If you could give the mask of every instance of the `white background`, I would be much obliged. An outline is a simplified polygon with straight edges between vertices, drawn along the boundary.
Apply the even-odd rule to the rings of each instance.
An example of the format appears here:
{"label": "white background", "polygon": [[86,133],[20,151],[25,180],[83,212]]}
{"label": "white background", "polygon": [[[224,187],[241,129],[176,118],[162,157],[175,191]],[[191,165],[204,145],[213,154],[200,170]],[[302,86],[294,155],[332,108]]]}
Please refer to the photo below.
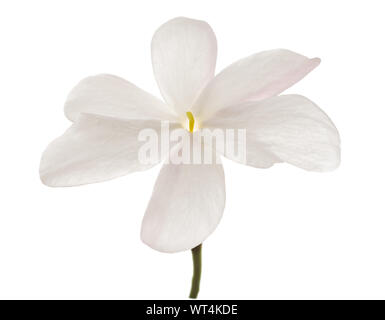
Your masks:
{"label": "white background", "polygon": [[0,184],[0,298],[105,298],[110,299],[187,298],[192,270],[190,252],[167,254],[157,252],[144,245],[139,238],[141,220],[160,166],[108,182],[80,187],[51,189],[41,184],[38,173],[40,157],[47,144],[71,124],[63,115],[63,104],[70,89],[83,77],[100,73],[114,73],[159,96],[151,67],[150,42],[155,29],[171,18],[182,16],[206,20],[216,32],[218,43],[217,71],[238,59],[259,51],[276,48],[287,48],[310,57],[319,56],[323,61],[318,68],[288,91],[309,97],[328,113],[340,131],[342,142],[342,164],[338,170],[326,174],[310,173],[282,163],[266,170],[243,166],[225,160],[227,200],[224,218],[215,232],[204,244],[204,265],[200,299],[240,298],[251,299],[385,298],[385,216],[384,195],[385,135],[384,74],[385,60],[384,35],[385,25],[383,1],[197,1],[95,1],[4,1],[0,5],[0,133],[1,151]]}

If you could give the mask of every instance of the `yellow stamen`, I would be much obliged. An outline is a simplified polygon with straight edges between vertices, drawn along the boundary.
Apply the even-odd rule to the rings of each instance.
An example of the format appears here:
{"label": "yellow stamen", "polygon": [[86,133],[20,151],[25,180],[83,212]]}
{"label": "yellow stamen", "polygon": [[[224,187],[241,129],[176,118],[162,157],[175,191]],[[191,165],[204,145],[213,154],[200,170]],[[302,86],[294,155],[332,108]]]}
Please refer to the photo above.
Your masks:
{"label": "yellow stamen", "polygon": [[187,112],[186,113],[187,117],[189,121],[189,131],[192,132],[193,132],[194,128],[194,126],[195,120],[193,114],[189,111]]}

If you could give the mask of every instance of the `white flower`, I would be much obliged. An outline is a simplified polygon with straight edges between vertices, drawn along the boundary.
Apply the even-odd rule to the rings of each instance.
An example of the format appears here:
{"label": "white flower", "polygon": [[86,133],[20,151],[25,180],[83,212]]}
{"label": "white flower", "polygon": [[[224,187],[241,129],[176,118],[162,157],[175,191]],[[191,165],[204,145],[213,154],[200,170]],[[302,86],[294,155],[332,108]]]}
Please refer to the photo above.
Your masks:
{"label": "white flower", "polygon": [[[278,95],[313,70],[321,62],[318,58],[310,59],[293,52],[281,49],[262,52],[237,61],[214,77],[217,51],[216,37],[208,24],[204,22],[185,18],[176,18],[162,25],[156,32],[152,41],[152,60],[155,77],[165,102],[161,101],[121,78],[109,75],[98,75],[84,79],[71,91],[65,104],[65,114],[74,123],[63,135],[52,142],[45,151],[41,160],[40,173],[43,183],[50,186],[73,186],[103,181],[152,167],[138,161],[138,150],[142,143],[137,140],[140,129],[151,128],[159,132],[161,120],[169,120],[174,126],[184,127],[187,119],[186,112],[190,112],[203,128],[243,128],[247,130],[247,164],[259,168],[267,168],[278,162],[286,162],[307,170],[324,171],[336,168],[340,161],[340,142],[337,130],[326,114],[307,98],[297,95]],[[213,231],[220,221],[225,205],[225,182],[222,164],[171,164],[163,164],[143,220],[141,236],[143,241],[151,247],[162,252],[176,252],[193,248],[203,242]]]}

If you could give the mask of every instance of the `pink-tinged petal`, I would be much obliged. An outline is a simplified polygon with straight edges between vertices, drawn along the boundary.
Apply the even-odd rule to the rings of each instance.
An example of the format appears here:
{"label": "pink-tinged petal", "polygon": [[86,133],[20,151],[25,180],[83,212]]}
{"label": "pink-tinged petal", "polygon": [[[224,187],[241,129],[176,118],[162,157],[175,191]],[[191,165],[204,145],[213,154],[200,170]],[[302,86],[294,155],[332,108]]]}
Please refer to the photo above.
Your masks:
{"label": "pink-tinged petal", "polygon": [[177,116],[160,100],[129,82],[123,79],[112,75],[102,74],[88,77],[79,82],[79,84],[73,88],[69,95],[65,104],[65,114],[71,121],[75,121],[81,113],[88,113],[124,119],[165,120],[175,120]]}
{"label": "pink-tinged petal", "polygon": [[174,110],[182,116],[189,110],[201,91],[214,76],[217,51],[216,37],[211,28],[206,22],[181,17],[169,21],[161,26],[155,33],[152,42],[152,59],[154,74],[163,97],[168,105],[174,108]]}
{"label": "pink-tinged petal", "polygon": [[[214,230],[220,222],[225,207],[225,179],[222,164],[174,164],[170,162],[163,165],[155,185],[152,196],[143,219],[141,235],[142,241],[155,250],[172,253],[191,249],[203,242]],[[174,148],[170,157],[175,157],[173,153],[178,151]]]}
{"label": "pink-tinged petal", "polygon": [[40,176],[43,183],[49,186],[56,187],[74,186],[104,181],[111,179],[136,171],[148,169],[157,163],[142,163],[139,159],[138,154],[139,148],[145,143],[137,138],[141,129],[150,128],[159,134],[160,128],[160,122],[155,120],[123,120],[97,115],[81,114],[78,119],[63,135],[52,142],[43,153],[40,165]]}
{"label": "pink-tinged petal", "polygon": [[206,87],[194,105],[193,112],[202,119],[207,119],[219,110],[249,100],[262,100],[277,95],[300,80],[316,67],[320,64],[319,58],[310,59],[306,57],[288,50],[279,49],[277,50],[266,51],[249,56],[234,63],[218,74]]}
{"label": "pink-tinged petal", "polygon": [[299,95],[283,95],[256,102],[248,102],[222,110],[214,117],[204,124],[208,128],[237,129],[246,129],[246,138],[247,160],[246,164],[261,168],[267,167],[279,162],[286,162],[306,170],[315,171],[326,171],[335,169],[340,164],[340,139],[337,129],[327,115],[309,99]]}

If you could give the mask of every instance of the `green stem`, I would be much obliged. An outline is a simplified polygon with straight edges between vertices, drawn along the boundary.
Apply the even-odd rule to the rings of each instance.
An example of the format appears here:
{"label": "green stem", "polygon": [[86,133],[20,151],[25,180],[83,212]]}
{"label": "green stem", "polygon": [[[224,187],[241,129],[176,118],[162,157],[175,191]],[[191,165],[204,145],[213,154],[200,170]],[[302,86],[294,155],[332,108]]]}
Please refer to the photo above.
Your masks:
{"label": "green stem", "polygon": [[192,251],[193,265],[193,273],[191,289],[189,298],[196,299],[198,295],[200,283],[202,266],[202,244],[201,244],[191,250]]}

